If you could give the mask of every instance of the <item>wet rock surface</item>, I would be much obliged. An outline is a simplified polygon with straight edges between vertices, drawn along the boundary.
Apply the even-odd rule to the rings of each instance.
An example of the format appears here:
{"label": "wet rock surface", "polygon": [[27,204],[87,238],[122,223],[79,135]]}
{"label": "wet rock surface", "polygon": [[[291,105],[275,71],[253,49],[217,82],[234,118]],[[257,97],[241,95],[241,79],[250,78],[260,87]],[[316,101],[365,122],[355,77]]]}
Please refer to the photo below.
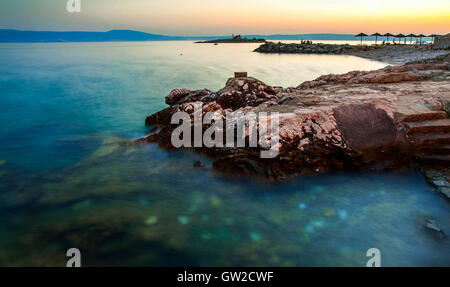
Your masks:
{"label": "wet rock surface", "polygon": [[438,144],[445,143],[450,140],[445,104],[450,98],[450,65],[446,62],[435,64],[412,64],[390,67],[379,70],[366,72],[356,71],[341,75],[326,75],[302,84],[295,88],[284,88],[272,87],[254,78],[230,78],[224,88],[216,92],[205,90],[192,91],[184,89],[173,90],[166,98],[166,102],[171,106],[146,118],[146,124],[153,127],[152,132],[145,138],[137,140],[134,143],[157,142],[163,147],[172,148],[171,134],[176,125],[170,125],[170,119],[176,111],[184,111],[192,117],[196,103],[202,105],[202,114],[213,111],[223,120],[227,121],[227,113],[232,111],[253,112],[280,113],[279,133],[280,140],[278,157],[271,159],[262,159],[259,152],[264,149],[258,144],[257,148],[243,147],[228,148],[220,147],[196,147],[196,151],[208,154],[214,159],[213,167],[221,171],[233,173],[243,176],[256,175],[271,179],[281,179],[300,174],[324,172],[334,170],[359,170],[363,169],[380,170],[405,167],[417,160],[424,147],[434,147],[436,134],[443,139]]}
{"label": "wet rock surface", "polygon": [[421,168],[423,173],[425,177],[431,185],[433,185],[437,191],[439,191],[442,195],[448,199],[450,199],[450,169],[447,167],[438,167],[431,165],[433,166],[424,166]]}
{"label": "wet rock surface", "polygon": [[440,240],[441,238],[441,240],[446,238],[446,234],[444,232],[438,225],[436,221],[437,220],[431,219],[427,219],[426,223],[425,223],[424,227],[431,231],[432,231],[437,235]]}

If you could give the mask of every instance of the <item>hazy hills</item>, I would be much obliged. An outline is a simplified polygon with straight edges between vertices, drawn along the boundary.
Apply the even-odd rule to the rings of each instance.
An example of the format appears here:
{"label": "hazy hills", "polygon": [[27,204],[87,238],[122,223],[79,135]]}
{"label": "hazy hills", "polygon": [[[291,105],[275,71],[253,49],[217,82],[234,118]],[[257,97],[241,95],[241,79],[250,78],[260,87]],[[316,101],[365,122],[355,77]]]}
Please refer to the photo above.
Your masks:
{"label": "hazy hills", "polygon": [[[207,37],[201,36],[172,36],[152,34],[137,31],[127,30],[113,30],[105,32],[86,32],[78,31],[64,32],[42,31],[27,31],[4,29],[0,29],[0,42],[102,42],[125,41],[167,41],[190,40],[206,40],[230,38],[232,36],[211,36]],[[243,37],[250,38],[262,38],[268,40],[359,40],[351,34],[307,34],[287,35],[277,34],[275,35],[243,35]],[[366,37],[365,40],[372,40],[372,37]]]}

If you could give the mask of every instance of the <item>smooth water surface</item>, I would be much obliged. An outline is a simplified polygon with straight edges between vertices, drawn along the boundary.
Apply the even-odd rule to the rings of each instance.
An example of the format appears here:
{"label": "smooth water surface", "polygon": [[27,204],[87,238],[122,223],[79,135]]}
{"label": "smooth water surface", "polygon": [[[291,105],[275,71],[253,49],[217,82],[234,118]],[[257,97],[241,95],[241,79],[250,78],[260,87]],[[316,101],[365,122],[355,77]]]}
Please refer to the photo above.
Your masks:
{"label": "smooth water surface", "polygon": [[[74,247],[81,249],[84,265],[281,266],[364,266],[367,260],[365,252],[374,246],[382,251],[382,265],[450,265],[448,239],[440,240],[422,226],[427,218],[435,218],[443,230],[450,230],[448,202],[430,188],[418,172],[387,173],[331,174],[295,178],[281,183],[266,183],[248,179],[236,179],[214,172],[208,159],[188,151],[167,152],[152,144],[140,146],[122,146],[124,141],[142,136],[147,130],[143,123],[146,116],[165,107],[164,98],[174,87],[220,89],[235,71],[244,71],[270,85],[295,86],[324,74],[381,68],[387,64],[349,56],[313,55],[268,55],[250,52],[259,44],[195,44],[191,42],[137,42],[121,43],[0,44],[0,51],[0,211],[0,266],[41,265],[64,266],[66,249]],[[208,167],[196,170],[191,164],[197,160],[203,161]]]}

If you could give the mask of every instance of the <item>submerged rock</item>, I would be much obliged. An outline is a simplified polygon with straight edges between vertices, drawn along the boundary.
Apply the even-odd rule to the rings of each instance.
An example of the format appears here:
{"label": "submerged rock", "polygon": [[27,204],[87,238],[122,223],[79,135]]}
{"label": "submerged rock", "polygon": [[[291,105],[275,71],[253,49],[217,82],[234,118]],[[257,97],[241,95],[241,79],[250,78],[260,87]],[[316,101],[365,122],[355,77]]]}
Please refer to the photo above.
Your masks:
{"label": "submerged rock", "polygon": [[450,199],[450,169],[447,167],[439,167],[426,165],[421,168],[422,172],[429,183],[435,187],[437,191],[438,191],[448,199]]}
{"label": "submerged rock", "polygon": [[151,216],[145,220],[145,224],[150,225],[156,224],[158,221],[158,217],[156,216]]}
{"label": "submerged rock", "polygon": [[190,221],[189,217],[183,215],[179,215],[181,216],[178,216],[178,222],[183,225],[185,225],[189,223]]}
{"label": "submerged rock", "polygon": [[441,228],[437,225],[436,220],[432,219],[428,219],[425,224],[425,228],[426,228],[435,232],[436,232],[439,237],[439,239],[445,239],[446,237],[445,233],[443,232]]}
{"label": "submerged rock", "polygon": [[195,161],[193,165],[193,167],[197,168],[201,168],[205,167],[203,163],[200,161]]}

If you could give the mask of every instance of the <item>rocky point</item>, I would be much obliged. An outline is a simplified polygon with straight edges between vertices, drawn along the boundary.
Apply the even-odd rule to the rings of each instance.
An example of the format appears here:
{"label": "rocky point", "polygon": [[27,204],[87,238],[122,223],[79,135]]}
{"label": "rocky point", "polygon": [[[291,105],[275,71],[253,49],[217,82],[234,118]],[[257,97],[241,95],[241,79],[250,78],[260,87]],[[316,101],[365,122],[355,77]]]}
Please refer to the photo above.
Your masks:
{"label": "rocky point", "polygon": [[[171,133],[176,126],[170,124],[172,115],[179,110],[192,115],[194,104],[201,103],[203,114],[214,111],[226,121],[227,113],[232,111],[253,112],[278,112],[280,116],[279,134],[280,138],[280,151],[276,159],[260,159],[259,152],[263,147],[251,148],[194,148],[199,152],[206,153],[214,159],[213,167],[221,171],[244,175],[257,175],[277,180],[300,174],[325,172],[335,170],[378,170],[400,168],[416,163],[426,166],[447,166],[450,161],[448,150],[450,143],[450,121],[448,117],[450,96],[450,66],[448,61],[407,64],[400,66],[391,66],[375,71],[355,71],[340,75],[326,75],[290,88],[272,87],[252,77],[230,78],[220,91],[175,89],[166,98],[167,108],[147,117],[146,122],[152,129],[148,136],[135,141],[135,143],[155,142],[166,148],[171,148]],[[433,179],[441,185],[443,193],[448,192],[448,173]]]}

